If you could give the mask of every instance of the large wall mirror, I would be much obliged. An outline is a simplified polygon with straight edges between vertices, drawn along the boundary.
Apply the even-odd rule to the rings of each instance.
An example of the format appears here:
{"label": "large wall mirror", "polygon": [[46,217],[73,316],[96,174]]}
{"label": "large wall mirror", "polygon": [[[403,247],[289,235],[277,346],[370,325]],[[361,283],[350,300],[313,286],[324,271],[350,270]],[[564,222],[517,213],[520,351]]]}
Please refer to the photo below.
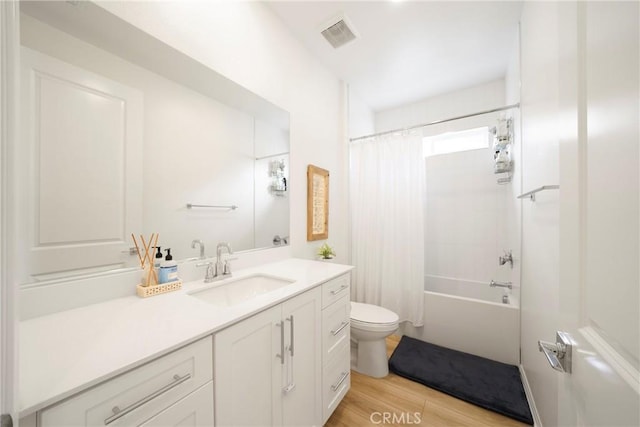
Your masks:
{"label": "large wall mirror", "polygon": [[287,244],[289,233],[289,114],[198,62],[123,21],[91,2],[21,2],[21,29],[22,131],[19,176],[21,199],[19,225],[23,236],[18,249],[25,261],[20,276],[21,283],[41,283],[138,267],[138,256],[130,253],[131,234],[148,236],[153,232],[159,233],[159,246],[170,249],[176,260],[199,257],[199,247],[192,248],[192,240],[202,240],[208,256],[214,255],[217,242],[228,241],[236,252]]}

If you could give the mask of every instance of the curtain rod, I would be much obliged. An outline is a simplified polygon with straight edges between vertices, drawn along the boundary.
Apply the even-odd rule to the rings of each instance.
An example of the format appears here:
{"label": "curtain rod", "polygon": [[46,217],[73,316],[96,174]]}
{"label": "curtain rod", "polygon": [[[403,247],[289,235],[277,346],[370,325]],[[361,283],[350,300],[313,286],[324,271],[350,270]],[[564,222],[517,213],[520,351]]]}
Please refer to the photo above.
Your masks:
{"label": "curtain rod", "polygon": [[481,115],[507,110],[520,107],[519,103],[509,105],[488,110],[455,117],[441,120],[434,121],[429,123],[422,124],[409,127],[380,132],[364,136],[349,139],[351,143],[360,140],[378,136],[416,129],[433,125],[466,118]]}

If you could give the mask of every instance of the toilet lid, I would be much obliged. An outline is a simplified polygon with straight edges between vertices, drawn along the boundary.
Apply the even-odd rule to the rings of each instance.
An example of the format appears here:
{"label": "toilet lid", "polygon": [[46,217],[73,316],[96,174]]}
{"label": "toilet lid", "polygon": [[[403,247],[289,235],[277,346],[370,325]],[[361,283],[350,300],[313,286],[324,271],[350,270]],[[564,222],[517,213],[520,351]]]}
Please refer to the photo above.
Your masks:
{"label": "toilet lid", "polygon": [[379,306],[368,304],[353,302],[351,302],[351,310],[350,319],[358,321],[368,323],[389,324],[398,322],[399,316],[390,310]]}

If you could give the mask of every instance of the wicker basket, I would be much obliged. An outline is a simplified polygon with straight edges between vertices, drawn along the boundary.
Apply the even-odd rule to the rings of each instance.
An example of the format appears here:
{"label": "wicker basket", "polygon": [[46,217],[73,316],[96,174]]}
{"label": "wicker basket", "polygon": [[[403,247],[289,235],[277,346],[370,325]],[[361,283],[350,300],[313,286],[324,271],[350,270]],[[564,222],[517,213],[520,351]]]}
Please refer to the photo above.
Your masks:
{"label": "wicker basket", "polygon": [[140,284],[137,285],[137,296],[144,298],[161,294],[178,290],[182,288],[182,283],[179,279],[178,281],[171,282],[157,285],[143,286]]}

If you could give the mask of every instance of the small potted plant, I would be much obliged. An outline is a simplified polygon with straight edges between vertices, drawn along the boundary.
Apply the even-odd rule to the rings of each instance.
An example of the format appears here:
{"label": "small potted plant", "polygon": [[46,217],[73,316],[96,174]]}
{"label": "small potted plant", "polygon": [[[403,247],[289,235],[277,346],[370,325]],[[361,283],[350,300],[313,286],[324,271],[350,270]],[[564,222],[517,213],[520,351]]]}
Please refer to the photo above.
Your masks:
{"label": "small potted plant", "polygon": [[317,253],[320,258],[324,260],[329,259],[333,259],[336,255],[332,248],[326,243],[325,243],[318,249]]}

